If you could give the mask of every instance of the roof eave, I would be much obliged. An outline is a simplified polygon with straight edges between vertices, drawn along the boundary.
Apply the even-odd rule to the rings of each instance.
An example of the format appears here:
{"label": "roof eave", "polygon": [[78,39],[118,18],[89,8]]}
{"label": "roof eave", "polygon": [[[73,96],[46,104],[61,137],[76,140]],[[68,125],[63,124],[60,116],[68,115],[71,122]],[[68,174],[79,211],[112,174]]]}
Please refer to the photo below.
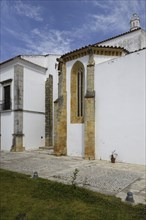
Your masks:
{"label": "roof eave", "polygon": [[33,65],[35,67],[42,69],[44,71],[46,71],[48,69],[46,68],[34,63],[22,58],[21,55],[19,55],[17,56],[12,58],[1,63],[0,64],[1,68],[8,63],[12,62],[12,61],[16,62],[20,62],[18,61],[26,63],[27,64]]}
{"label": "roof eave", "polygon": [[[123,52],[127,54],[130,52],[124,48],[120,47],[108,46],[101,46],[89,45],[78,49],[65,54],[61,56],[61,60],[62,59],[66,62],[67,62],[74,59],[88,55],[90,54],[88,52],[89,48],[92,49],[92,50],[95,55],[107,55],[111,54],[110,56],[118,56],[123,54]],[[110,51],[115,52],[113,55],[109,52],[112,52]],[[101,53],[99,52],[102,51]]]}

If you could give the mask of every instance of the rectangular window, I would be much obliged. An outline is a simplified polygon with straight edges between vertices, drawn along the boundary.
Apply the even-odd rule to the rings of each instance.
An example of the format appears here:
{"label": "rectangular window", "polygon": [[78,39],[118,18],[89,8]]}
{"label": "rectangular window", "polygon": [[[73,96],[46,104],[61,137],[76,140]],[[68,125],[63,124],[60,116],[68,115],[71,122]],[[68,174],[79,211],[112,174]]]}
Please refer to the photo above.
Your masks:
{"label": "rectangular window", "polygon": [[7,85],[3,87],[4,89],[4,99],[3,106],[3,110],[10,110],[11,108],[11,98],[10,89],[10,85]]}

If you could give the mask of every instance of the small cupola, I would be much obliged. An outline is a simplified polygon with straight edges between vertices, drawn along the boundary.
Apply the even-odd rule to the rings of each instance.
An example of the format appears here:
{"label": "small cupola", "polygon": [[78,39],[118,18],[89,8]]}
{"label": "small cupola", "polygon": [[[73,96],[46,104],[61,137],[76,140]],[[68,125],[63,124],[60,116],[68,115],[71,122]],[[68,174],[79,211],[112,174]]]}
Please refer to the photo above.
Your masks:
{"label": "small cupola", "polygon": [[140,28],[140,20],[139,16],[135,13],[134,13],[131,18],[130,21],[130,31],[132,31],[136,29]]}

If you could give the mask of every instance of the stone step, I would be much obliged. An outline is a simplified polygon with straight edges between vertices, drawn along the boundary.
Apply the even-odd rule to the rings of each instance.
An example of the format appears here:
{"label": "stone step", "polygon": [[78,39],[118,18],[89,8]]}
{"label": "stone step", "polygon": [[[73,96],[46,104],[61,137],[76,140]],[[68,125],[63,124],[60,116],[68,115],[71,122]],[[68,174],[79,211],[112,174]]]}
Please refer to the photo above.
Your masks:
{"label": "stone step", "polygon": [[55,148],[52,146],[48,146],[50,147],[46,146],[39,147],[40,150],[53,150]]}

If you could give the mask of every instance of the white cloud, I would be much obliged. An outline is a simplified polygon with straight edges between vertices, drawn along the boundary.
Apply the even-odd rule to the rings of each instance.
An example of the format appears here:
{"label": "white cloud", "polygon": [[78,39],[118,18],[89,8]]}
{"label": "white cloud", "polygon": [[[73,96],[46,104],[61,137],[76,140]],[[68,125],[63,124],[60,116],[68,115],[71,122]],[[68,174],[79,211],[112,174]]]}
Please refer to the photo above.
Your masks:
{"label": "white cloud", "polygon": [[15,1],[15,6],[13,7],[17,10],[16,11],[19,15],[23,15],[30,18],[35,20],[38,21],[43,21],[43,19],[41,15],[42,8],[39,6],[30,5],[27,1],[27,4],[25,0],[25,2],[23,2],[19,0],[20,1]]}
{"label": "white cloud", "polygon": [[6,31],[10,33],[9,34],[13,35],[16,39],[20,39],[23,43],[23,48],[16,49],[17,53],[18,53],[19,50],[19,54],[44,54],[50,53],[61,54],[65,53],[71,50],[71,43],[70,32],[66,31],[61,31],[53,29],[49,30],[49,31],[44,28],[45,29],[40,29],[36,28],[32,30],[29,34],[20,32],[16,32],[12,30],[7,28]]}
{"label": "white cloud", "polygon": [[[102,36],[107,34],[111,37],[118,33],[122,33],[130,29],[129,23],[132,13],[138,13],[144,22],[145,21],[144,17],[146,13],[144,13],[144,6],[145,0],[101,0],[96,1],[85,1],[86,4],[92,4],[96,10],[91,14],[87,14],[84,20],[84,24],[77,24],[77,26],[72,25],[72,27],[70,27],[70,31],[61,30],[57,29],[49,29],[48,23],[43,25],[29,30],[29,32],[20,26],[18,21],[17,29],[13,26],[11,24],[6,26],[3,23],[3,32],[9,36],[12,36],[13,41],[19,42],[12,45],[10,45],[8,41],[7,44],[9,45],[8,50],[9,53],[9,47],[13,54],[44,54],[51,53],[62,54],[70,51],[74,49],[85,45],[90,44],[93,39],[92,36],[96,35],[97,37],[94,42],[95,43],[96,39],[98,42],[98,36]],[[28,17],[34,19],[38,21],[42,21],[41,13],[42,8],[37,6],[29,7],[29,1],[23,1],[18,0],[15,5],[15,12]],[[8,13],[9,6],[13,12],[11,5],[7,3],[7,1],[3,1],[3,11]],[[14,18],[18,18],[14,16],[16,14],[9,13],[9,18],[12,14]],[[90,43],[86,44],[85,41]],[[16,19],[15,20],[17,25]]]}
{"label": "white cloud", "polygon": [[[96,31],[100,32],[101,31],[105,33],[106,32],[110,32],[108,33],[115,31],[119,32],[128,31],[130,28],[129,24],[130,18],[131,17],[133,13],[137,13],[142,19],[143,20],[145,20],[146,18],[144,18],[146,12],[145,11],[146,4],[145,0],[128,0],[130,1],[124,0],[116,0],[118,1],[112,0],[105,0],[101,1],[99,0],[97,1],[91,1],[91,2],[95,7],[99,13],[93,14],[88,15],[90,20],[87,26],[92,32]],[[142,25],[145,26],[145,24]]]}
{"label": "white cloud", "polygon": [[57,53],[61,54],[66,52],[70,50],[71,42],[71,40],[69,36],[69,32],[65,31],[61,31],[53,29],[49,30],[50,31],[43,29],[42,30],[35,28],[37,29],[33,29],[31,33],[31,43],[30,40],[30,36],[28,37],[27,35],[27,40],[25,37],[25,42],[26,40],[29,44],[28,46],[38,53]]}

